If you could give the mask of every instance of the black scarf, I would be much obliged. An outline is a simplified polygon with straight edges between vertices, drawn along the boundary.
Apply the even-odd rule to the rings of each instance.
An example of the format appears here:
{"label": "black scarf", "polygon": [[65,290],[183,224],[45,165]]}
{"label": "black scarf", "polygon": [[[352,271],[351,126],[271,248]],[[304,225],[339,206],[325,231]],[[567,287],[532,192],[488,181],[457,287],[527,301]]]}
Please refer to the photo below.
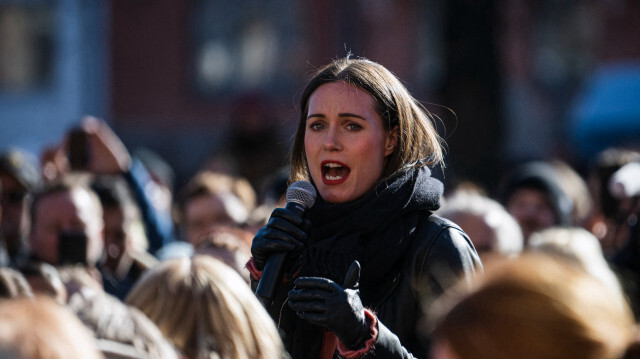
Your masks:
{"label": "black scarf", "polygon": [[[319,197],[313,207],[308,211],[312,227],[310,238],[302,255],[302,262],[299,276],[322,276],[342,284],[348,267],[354,260],[358,260],[362,267],[360,281],[361,298],[365,306],[373,309],[384,300],[383,296],[399,271],[402,258],[411,242],[413,233],[423,212],[427,211],[431,212],[439,208],[443,186],[441,182],[431,177],[427,166],[402,171],[384,180],[371,192],[352,202],[336,204],[328,204]],[[293,317],[285,315],[297,322],[290,328],[283,328],[293,339],[288,349],[294,358],[304,357],[320,347],[321,329],[296,318],[294,312]]]}

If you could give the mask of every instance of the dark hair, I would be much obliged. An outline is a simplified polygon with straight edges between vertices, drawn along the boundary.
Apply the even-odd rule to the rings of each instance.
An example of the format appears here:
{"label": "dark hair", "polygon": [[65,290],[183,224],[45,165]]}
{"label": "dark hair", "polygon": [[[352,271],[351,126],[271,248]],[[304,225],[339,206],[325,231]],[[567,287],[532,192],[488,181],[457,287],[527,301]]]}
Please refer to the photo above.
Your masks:
{"label": "dark hair", "polygon": [[389,157],[382,174],[384,178],[405,167],[416,167],[426,165],[442,164],[443,160],[442,140],[438,134],[432,122],[434,116],[415,99],[397,77],[382,65],[364,58],[352,58],[348,56],[334,61],[320,69],[309,81],[302,94],[300,101],[300,117],[290,157],[291,166],[290,181],[308,180],[310,176],[305,154],[304,141],[309,98],[316,89],[324,84],[343,81],[368,93],[374,98],[378,106],[377,110],[383,121],[383,125],[386,130],[391,130],[398,125],[398,143],[394,151]]}

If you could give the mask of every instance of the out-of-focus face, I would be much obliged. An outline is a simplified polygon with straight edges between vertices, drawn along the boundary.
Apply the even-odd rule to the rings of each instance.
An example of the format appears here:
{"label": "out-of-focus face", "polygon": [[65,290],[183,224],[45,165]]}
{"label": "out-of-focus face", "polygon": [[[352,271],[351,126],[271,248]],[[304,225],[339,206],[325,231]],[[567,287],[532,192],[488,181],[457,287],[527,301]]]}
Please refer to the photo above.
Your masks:
{"label": "out-of-focus face", "polygon": [[552,207],[543,193],[538,190],[526,188],[519,188],[509,198],[507,202],[506,209],[516,220],[522,229],[525,240],[534,232],[546,228],[550,227],[556,224],[556,218]]}
{"label": "out-of-focus face", "polygon": [[195,246],[209,233],[214,230],[216,226],[223,225],[233,226],[235,223],[228,212],[222,199],[214,194],[210,195],[204,195],[193,198],[188,201],[185,207],[184,214],[185,230],[186,240],[190,243]]}
{"label": "out-of-focus face", "polygon": [[480,256],[496,251],[496,244],[497,240],[495,231],[487,222],[483,216],[476,215],[468,213],[458,213],[448,217],[454,222],[460,226],[463,230],[468,235],[477,251]]}
{"label": "out-of-focus face", "polygon": [[86,190],[73,190],[53,193],[41,198],[37,204],[34,213],[35,217],[30,236],[31,251],[40,259],[51,264],[57,264],[59,260],[58,245],[59,234],[63,232],[75,232],[84,233],[87,237],[87,262],[92,265],[97,263],[101,256],[103,247],[103,222],[100,209]]}
{"label": "out-of-focus face", "polygon": [[381,118],[376,109],[375,99],[365,91],[341,81],[322,85],[315,90],[309,98],[306,128],[304,142],[309,171],[321,197],[328,203],[342,203],[352,201],[360,197],[373,188],[382,175],[386,157],[392,153],[397,142],[397,129],[386,131]]}
{"label": "out-of-focus face", "polygon": [[2,190],[1,202],[2,212],[2,217],[0,227],[2,234],[10,248],[17,249],[20,240],[28,235],[30,225],[29,206],[30,196],[22,185],[13,177],[3,172],[0,176],[0,182]]}

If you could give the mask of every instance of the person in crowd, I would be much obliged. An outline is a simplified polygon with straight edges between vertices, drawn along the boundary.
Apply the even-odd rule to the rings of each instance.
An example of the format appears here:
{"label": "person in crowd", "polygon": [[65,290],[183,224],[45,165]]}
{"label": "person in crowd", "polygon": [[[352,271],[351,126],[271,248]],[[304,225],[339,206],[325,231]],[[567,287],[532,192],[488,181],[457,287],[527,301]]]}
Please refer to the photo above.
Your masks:
{"label": "person in crowd", "polygon": [[254,234],[246,230],[240,228],[225,226],[218,226],[201,241],[195,249],[195,254],[209,255],[220,260],[235,270],[249,283],[249,272],[246,270],[245,265],[251,256],[250,249],[250,245]]}
{"label": "person in crowd", "polygon": [[290,181],[310,181],[318,194],[312,207],[304,213],[288,207],[274,209],[268,223],[253,237],[252,259],[247,265],[257,289],[262,288],[258,280],[271,273],[263,272],[266,264],[275,254],[284,254],[282,278],[278,278],[273,298],[257,293],[282,331],[286,348],[293,358],[329,358],[338,355],[355,358],[368,354],[373,357],[425,357],[428,352],[428,340],[419,337],[416,331],[417,323],[426,317],[420,308],[420,302],[437,296],[459,276],[467,280],[482,267],[479,258],[468,236],[455,224],[431,213],[439,208],[443,187],[441,182],[431,176],[429,166],[443,163],[441,141],[434,127],[431,116],[388,69],[373,61],[347,56],[322,67],[307,83],[300,101],[300,117],[292,148]]}
{"label": "person in crowd", "polygon": [[103,232],[104,226],[101,204],[96,194],[89,186],[87,179],[83,176],[67,175],[48,184],[35,194],[31,210],[32,225],[29,239],[32,260],[51,264],[57,266],[68,264],[78,264],[84,266],[101,283],[100,275],[97,266],[103,254],[104,242]]}
{"label": "person in crowd", "polygon": [[540,161],[532,161],[513,168],[503,179],[500,201],[519,224],[523,233],[525,243],[533,232],[553,226],[571,224],[571,214],[573,210],[573,204],[570,197],[562,188],[560,177],[555,170],[548,162]]}
{"label": "person in crowd", "polygon": [[196,247],[215,227],[220,225],[242,227],[247,221],[256,203],[256,197],[255,192],[250,184],[246,179],[225,174],[207,171],[202,171],[195,175],[180,193],[177,203],[178,222],[182,230],[184,240]]}
{"label": "person in crowd", "polygon": [[105,249],[100,265],[105,291],[123,300],[133,284],[145,270],[157,263],[157,259],[146,251],[148,244],[141,219],[139,210],[123,177],[104,175],[95,178],[91,186],[100,199],[103,210]]}
{"label": "person in crowd", "polygon": [[93,333],[97,341],[97,345],[107,359],[114,358],[131,358],[178,359],[178,353],[169,341],[164,336],[152,321],[137,309],[126,305],[117,298],[104,292],[81,290],[72,295],[67,305],[71,310]]}
{"label": "person in crowd", "polygon": [[25,150],[14,148],[8,148],[0,156],[0,185],[2,192],[0,205],[2,212],[0,227],[0,245],[4,247],[9,257],[4,265],[19,266],[25,263],[29,256],[28,239],[31,220],[29,210],[33,192],[37,190],[41,183],[40,173],[33,155]]}
{"label": "person in crowd", "polygon": [[97,347],[95,340],[90,332],[70,310],[46,296],[41,296],[34,298],[19,298],[0,301],[0,351],[10,354],[9,358],[14,359],[105,359]]}
{"label": "person in crowd", "polygon": [[476,191],[464,189],[457,189],[451,194],[447,195],[442,207],[435,213],[450,220],[459,225],[469,236],[480,256],[491,255],[515,256],[523,250],[524,244],[523,236],[520,227],[513,217],[508,213],[500,203]]}
{"label": "person in crowd", "polygon": [[[599,153],[590,171],[589,178],[590,187],[597,204],[595,212],[588,227],[598,238],[602,244],[607,259],[621,279],[626,292],[630,299],[637,319],[640,319],[640,226],[637,221],[640,216],[640,196],[629,193],[612,191],[611,182],[619,179],[616,173],[624,167],[635,165],[640,162],[640,152],[632,149],[620,148],[610,148]],[[625,181],[629,181],[624,187],[637,185],[640,177],[632,174]]]}
{"label": "person in crowd", "polygon": [[170,209],[171,196],[165,187],[161,188],[142,161],[131,155],[125,145],[112,129],[102,120],[92,116],[84,116],[79,123],[68,131],[63,139],[62,144],[47,150],[46,159],[43,153],[43,171],[48,173],[47,178],[51,180],[70,172],[89,173],[95,176],[106,175],[118,175],[123,177],[129,186],[140,211],[148,241],[148,252],[153,254],[165,245],[176,240],[173,222]]}
{"label": "person in crowd", "polygon": [[632,213],[629,203],[629,199],[615,197],[609,190],[609,182],[614,173],[625,165],[634,162],[640,162],[640,151],[618,147],[613,147],[602,151],[595,157],[589,169],[588,178],[589,189],[594,202],[595,210],[587,226],[590,231],[596,235],[602,244],[606,257],[610,258],[623,248],[629,239],[629,225],[628,220]]}
{"label": "person in crowd", "polygon": [[200,255],[192,258],[179,258],[167,259],[146,273],[134,287],[125,302],[139,309],[150,318],[181,353],[187,359],[211,358],[261,358],[266,359],[283,358],[284,350],[275,325],[243,279],[231,268],[215,258]]}
{"label": "person in crowd", "polygon": [[527,245],[527,251],[533,251],[561,257],[573,261],[580,266],[588,273],[600,280],[614,293],[619,297],[620,301],[627,301],[622,287],[618,278],[605,259],[600,242],[592,233],[580,227],[551,227],[532,234]]}
{"label": "person in crowd", "polygon": [[439,299],[438,305],[432,307],[434,322],[434,342],[431,359],[474,359],[478,358],[507,359],[515,358],[526,359],[620,359],[635,341],[636,327],[629,307],[621,304],[618,297],[601,281],[586,272],[572,261],[540,253],[522,254],[518,259],[505,259],[485,262],[485,272],[474,281],[472,290],[464,289],[453,291]]}

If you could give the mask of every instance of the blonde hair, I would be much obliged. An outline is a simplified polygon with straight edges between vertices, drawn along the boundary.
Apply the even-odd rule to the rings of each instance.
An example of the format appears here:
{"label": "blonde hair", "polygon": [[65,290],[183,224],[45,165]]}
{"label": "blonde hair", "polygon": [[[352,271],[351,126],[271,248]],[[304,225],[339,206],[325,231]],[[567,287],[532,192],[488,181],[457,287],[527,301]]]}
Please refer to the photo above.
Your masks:
{"label": "blonde hair", "polygon": [[291,166],[290,181],[305,180],[310,180],[309,172],[305,154],[304,141],[309,98],[317,88],[324,84],[343,81],[366,92],[374,98],[378,107],[377,110],[382,119],[385,130],[389,131],[398,125],[398,143],[393,152],[389,157],[382,174],[382,178],[386,178],[401,168],[428,165],[443,164],[442,140],[438,134],[433,123],[434,116],[421,105],[409,92],[399,79],[390,71],[378,63],[363,58],[355,59],[348,56],[334,61],[317,71],[309,81],[301,96],[300,105],[300,117],[292,149],[290,162]]}
{"label": "blonde hair", "polygon": [[439,318],[436,322],[435,337],[436,344],[446,343],[462,359],[472,358],[571,359],[612,359],[621,357],[633,339],[634,321],[629,306],[621,306],[604,284],[570,262],[559,258],[540,254],[526,254],[517,259],[496,259],[486,263],[484,275],[478,278],[471,292],[442,297],[435,311]]}
{"label": "blonde hair", "polygon": [[282,343],[274,323],[245,282],[235,271],[217,259],[206,256],[195,256],[191,258],[178,258],[168,259],[146,273],[132,289],[126,300],[128,304],[138,308],[147,315],[184,355],[192,359],[211,358],[282,358],[284,351]]}

